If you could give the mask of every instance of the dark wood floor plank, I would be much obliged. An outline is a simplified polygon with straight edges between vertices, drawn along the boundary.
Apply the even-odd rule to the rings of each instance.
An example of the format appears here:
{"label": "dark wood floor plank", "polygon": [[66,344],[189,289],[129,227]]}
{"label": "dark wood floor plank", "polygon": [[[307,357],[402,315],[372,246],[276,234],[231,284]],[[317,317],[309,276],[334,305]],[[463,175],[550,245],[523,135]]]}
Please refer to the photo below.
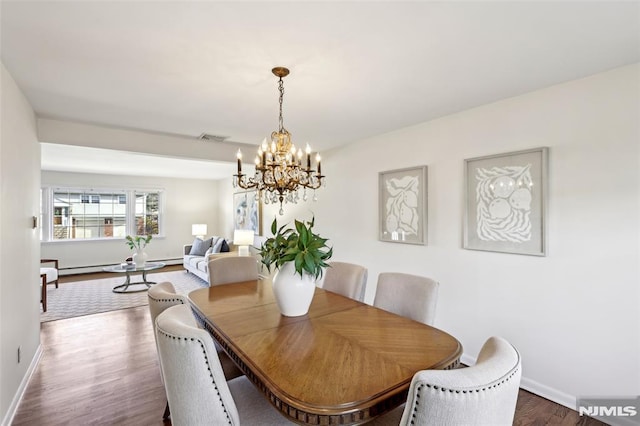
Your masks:
{"label": "dark wood floor plank", "polygon": [[29,385],[12,425],[25,425],[152,424],[162,424],[162,415],[166,401],[163,387],[161,382],[148,308],[142,307],[44,323],[41,330],[43,351],[42,360]]}
{"label": "dark wood floor plank", "polygon": [[[154,425],[171,424],[162,420],[166,399],[161,379],[151,323],[147,306],[43,323],[41,327],[42,359],[28,386],[13,422],[13,426],[124,425]],[[520,389],[514,422],[518,426],[575,425],[600,426],[605,424],[591,418],[578,416],[577,412]],[[77,277],[63,277],[62,283],[80,279]],[[95,274],[85,275],[83,279],[98,278]]]}

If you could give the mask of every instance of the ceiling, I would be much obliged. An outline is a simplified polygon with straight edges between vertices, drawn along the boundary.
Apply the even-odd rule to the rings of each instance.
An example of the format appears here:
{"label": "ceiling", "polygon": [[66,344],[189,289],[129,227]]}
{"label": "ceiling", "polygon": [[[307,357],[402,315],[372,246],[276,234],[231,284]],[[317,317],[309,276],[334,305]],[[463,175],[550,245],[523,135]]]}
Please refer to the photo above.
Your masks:
{"label": "ceiling", "polygon": [[[322,150],[631,63],[640,62],[640,3],[607,1],[471,2],[327,2],[107,1],[1,1],[1,59],[39,116],[196,137],[202,133],[226,136],[229,141],[256,144],[278,127],[277,78],[270,73],[273,66],[287,66],[292,72],[285,80],[284,123],[296,142]],[[43,151],[43,164],[56,161],[50,152]]]}

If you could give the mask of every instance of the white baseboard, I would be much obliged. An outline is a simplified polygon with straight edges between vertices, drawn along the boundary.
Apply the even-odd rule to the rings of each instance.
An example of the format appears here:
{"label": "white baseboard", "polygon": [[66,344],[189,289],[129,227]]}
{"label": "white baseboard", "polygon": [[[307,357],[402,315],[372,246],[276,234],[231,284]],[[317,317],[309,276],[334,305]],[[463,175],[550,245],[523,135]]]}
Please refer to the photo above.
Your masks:
{"label": "white baseboard", "polygon": [[545,385],[523,376],[521,380],[521,388],[571,409],[575,411],[576,409],[577,399],[575,396],[567,394],[558,390]]}
{"label": "white baseboard", "polygon": [[[89,273],[102,272],[104,267],[113,264],[106,264],[104,265],[92,265],[81,267],[64,268],[60,268],[59,271],[60,276],[67,276],[81,274]],[[163,262],[167,265],[175,265],[182,264],[183,260],[182,258],[175,258],[171,259],[149,260],[155,262],[157,261]]]}
{"label": "white baseboard", "polygon": [[37,349],[27,370],[25,376],[24,376],[8,410],[1,424],[5,426],[11,425],[13,421],[19,405],[25,393],[27,386],[41,359],[43,353],[41,343]]}

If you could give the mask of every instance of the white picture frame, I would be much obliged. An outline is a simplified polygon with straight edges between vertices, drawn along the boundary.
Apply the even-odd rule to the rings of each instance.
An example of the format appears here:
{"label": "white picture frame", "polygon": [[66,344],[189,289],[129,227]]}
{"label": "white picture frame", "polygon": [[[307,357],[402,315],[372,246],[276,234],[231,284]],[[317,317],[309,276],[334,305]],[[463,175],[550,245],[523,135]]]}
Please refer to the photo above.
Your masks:
{"label": "white picture frame", "polygon": [[546,221],[547,169],[548,147],[542,147],[531,149],[473,158],[464,160],[465,201],[463,235],[463,248],[467,249],[538,256],[546,256]]}
{"label": "white picture frame", "polygon": [[426,245],[427,231],[427,166],[417,166],[408,168],[379,172],[379,240],[387,242]]}

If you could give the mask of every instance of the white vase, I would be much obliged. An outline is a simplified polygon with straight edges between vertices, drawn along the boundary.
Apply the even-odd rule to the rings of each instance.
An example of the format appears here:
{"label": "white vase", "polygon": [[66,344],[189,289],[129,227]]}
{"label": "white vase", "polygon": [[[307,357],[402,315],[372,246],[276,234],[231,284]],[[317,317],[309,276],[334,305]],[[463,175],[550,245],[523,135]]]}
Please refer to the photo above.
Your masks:
{"label": "white vase", "polygon": [[143,251],[145,250],[140,249],[135,252],[132,257],[133,262],[136,268],[140,268],[145,266],[148,256],[146,252]]}
{"label": "white vase", "polygon": [[282,315],[290,317],[301,316],[307,314],[312,301],[316,286],[314,277],[304,271],[302,277],[295,270],[294,262],[287,262],[277,271],[273,278],[273,292],[278,306]]}

